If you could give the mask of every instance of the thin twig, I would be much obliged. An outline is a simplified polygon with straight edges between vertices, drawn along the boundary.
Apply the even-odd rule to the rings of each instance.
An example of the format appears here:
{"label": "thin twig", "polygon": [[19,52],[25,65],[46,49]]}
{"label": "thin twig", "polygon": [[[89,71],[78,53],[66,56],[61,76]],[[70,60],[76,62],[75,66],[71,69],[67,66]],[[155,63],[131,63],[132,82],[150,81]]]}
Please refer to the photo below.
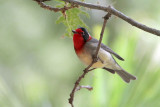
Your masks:
{"label": "thin twig", "polygon": [[103,36],[104,31],[107,21],[111,15],[109,12],[108,14],[104,16],[104,21],[101,32],[99,41],[98,45],[95,56],[97,58],[98,53],[101,46],[101,44]]}
{"label": "thin twig", "polygon": [[93,87],[89,86],[80,85],[82,86],[78,86],[75,91],[77,91],[83,88],[90,90],[89,91],[93,90]]}
{"label": "thin twig", "polygon": [[48,10],[52,11],[57,12],[61,11],[63,13],[67,10],[74,8],[77,8],[79,6],[75,4],[70,4],[72,5],[68,7],[64,6],[63,8],[56,8],[45,4],[44,2],[47,1],[51,1],[49,0],[34,0],[32,1],[36,1],[40,6],[41,7]]}
{"label": "thin twig", "polygon": [[86,68],[82,71],[84,71],[82,75],[80,76],[79,77],[76,81],[73,89],[72,88],[72,92],[70,94],[70,98],[68,99],[70,104],[71,104],[72,107],[74,107],[73,103],[74,97],[75,92],[77,87],[78,87],[80,82],[82,79],[83,78],[84,78],[86,74],[90,71],[92,71],[88,69],[93,65],[94,61],[94,59],[91,64]]}
{"label": "thin twig", "polygon": [[104,6],[88,3],[82,2],[74,0],[61,0],[72,4],[74,4],[85,7],[92,9],[100,10],[108,12],[122,19],[132,25],[140,29],[150,33],[154,34],[158,36],[160,36],[160,30],[155,29],[147,26],[138,22],[127,16],[121,12],[115,9],[114,7],[110,6]]}
{"label": "thin twig", "polygon": [[83,78],[84,78],[87,73],[92,70],[94,70],[89,68],[92,66],[96,61],[97,63],[97,57],[99,50],[100,49],[103,36],[104,31],[107,21],[111,15],[109,12],[107,15],[105,15],[103,24],[100,36],[99,42],[97,47],[96,52],[91,63],[88,67],[83,70],[84,72],[83,73],[78,79],[75,83],[74,87],[70,95],[69,102],[70,103],[72,107],[74,107],[73,103],[74,97],[74,95],[78,86],[79,86],[79,84],[82,79]]}

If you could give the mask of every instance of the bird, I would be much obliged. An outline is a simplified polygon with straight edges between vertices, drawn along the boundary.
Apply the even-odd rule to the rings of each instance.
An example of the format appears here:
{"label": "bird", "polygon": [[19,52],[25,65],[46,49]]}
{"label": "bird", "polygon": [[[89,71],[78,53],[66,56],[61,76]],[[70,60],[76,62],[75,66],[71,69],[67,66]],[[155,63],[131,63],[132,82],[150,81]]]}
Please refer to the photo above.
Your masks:
{"label": "bird", "polygon": [[[96,51],[99,41],[90,35],[87,30],[83,27],[81,27],[74,30],[72,30],[73,34],[73,43],[75,52],[78,57],[84,64],[88,66],[89,65],[92,63],[94,55],[95,55]],[[121,56],[116,53],[110,48],[102,43],[101,42],[101,46],[97,55],[97,62],[96,62],[90,67],[95,68],[101,68],[106,70],[113,74],[117,73],[126,83],[129,83],[131,79],[132,80],[136,80],[136,76],[133,75],[124,70],[115,60],[113,57],[114,56],[120,60],[124,61],[124,60]]]}

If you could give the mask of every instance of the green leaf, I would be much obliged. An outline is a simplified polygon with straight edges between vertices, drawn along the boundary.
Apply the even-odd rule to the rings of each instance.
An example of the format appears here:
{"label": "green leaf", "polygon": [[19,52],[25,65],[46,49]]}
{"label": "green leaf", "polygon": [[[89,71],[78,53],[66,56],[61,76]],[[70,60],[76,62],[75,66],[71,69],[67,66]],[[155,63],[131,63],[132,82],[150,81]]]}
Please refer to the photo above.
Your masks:
{"label": "green leaf", "polygon": [[[84,11],[78,8],[75,8],[67,10],[65,14],[67,15],[65,17],[61,12],[61,15],[57,20],[56,22],[57,24],[62,23],[66,26],[66,29],[65,36],[71,37],[72,35],[72,34],[71,30],[76,29],[78,27],[82,27],[89,28],[87,26],[80,17],[79,15],[83,14],[84,15],[88,17],[90,16]],[[59,7],[64,7],[65,4],[59,4],[61,5],[56,5]],[[70,6],[70,5],[71,4],[67,5]]]}
{"label": "green leaf", "polygon": [[56,20],[56,24],[58,24],[64,21],[65,19],[63,15],[62,15]]}

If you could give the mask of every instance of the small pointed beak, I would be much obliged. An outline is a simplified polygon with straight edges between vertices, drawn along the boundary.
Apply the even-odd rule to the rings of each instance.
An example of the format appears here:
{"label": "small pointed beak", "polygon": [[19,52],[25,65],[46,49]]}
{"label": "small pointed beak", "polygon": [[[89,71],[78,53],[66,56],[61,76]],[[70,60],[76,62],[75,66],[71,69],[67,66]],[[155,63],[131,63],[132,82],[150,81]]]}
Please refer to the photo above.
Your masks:
{"label": "small pointed beak", "polygon": [[74,30],[72,30],[73,33],[78,33]]}

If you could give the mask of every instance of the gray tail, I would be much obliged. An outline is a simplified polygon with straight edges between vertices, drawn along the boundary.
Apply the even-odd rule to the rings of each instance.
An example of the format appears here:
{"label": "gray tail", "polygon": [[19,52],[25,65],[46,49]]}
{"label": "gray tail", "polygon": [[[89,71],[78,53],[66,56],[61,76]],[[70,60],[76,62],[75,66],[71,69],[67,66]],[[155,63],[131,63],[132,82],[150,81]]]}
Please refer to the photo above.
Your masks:
{"label": "gray tail", "polygon": [[136,77],[130,74],[124,70],[115,70],[118,75],[126,82],[129,83],[131,79],[132,80],[136,80]]}

